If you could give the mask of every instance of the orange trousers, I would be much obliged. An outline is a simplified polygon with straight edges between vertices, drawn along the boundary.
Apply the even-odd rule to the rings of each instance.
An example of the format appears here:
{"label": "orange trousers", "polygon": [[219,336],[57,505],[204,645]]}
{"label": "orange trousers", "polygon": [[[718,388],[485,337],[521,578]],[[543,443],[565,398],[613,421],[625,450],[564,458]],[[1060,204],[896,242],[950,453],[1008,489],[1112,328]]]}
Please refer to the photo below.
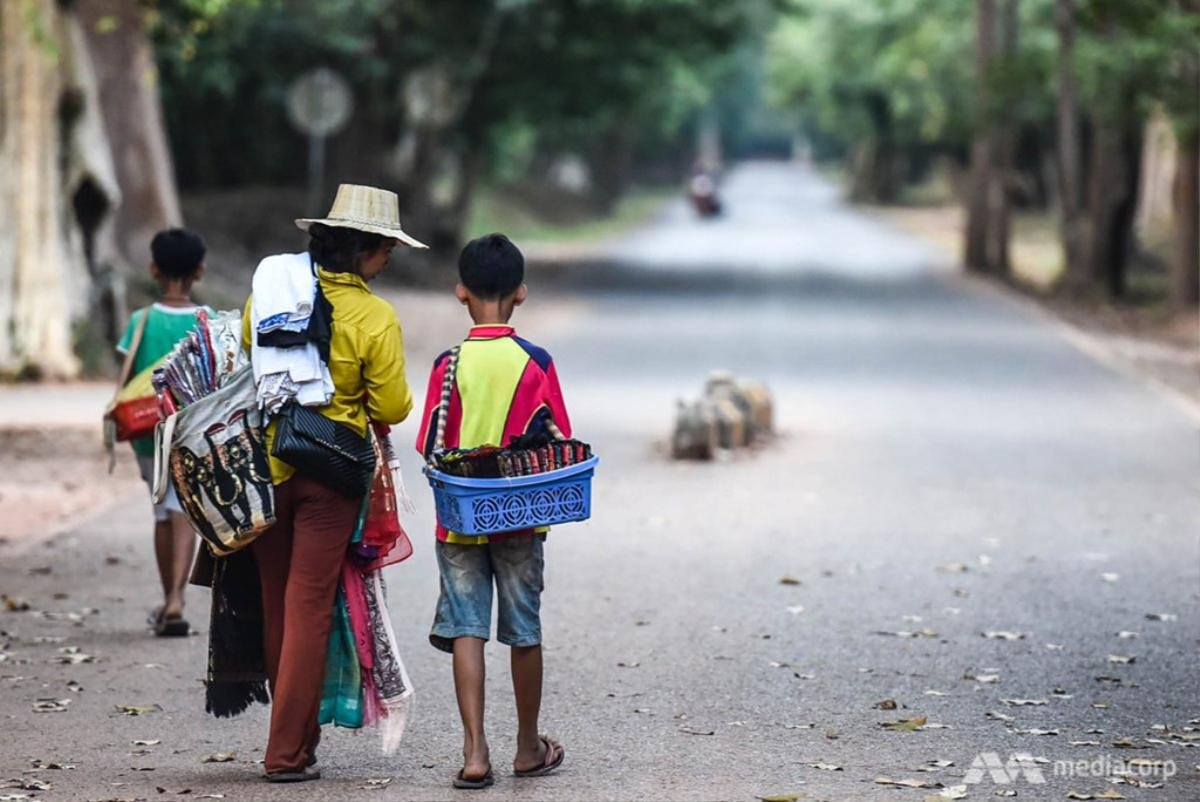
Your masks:
{"label": "orange trousers", "polygon": [[276,523],[252,543],[262,585],[265,660],[272,700],[269,737],[265,759],[266,773],[301,770],[314,754],[320,735],[318,716],[332,616],[332,608],[346,552],[362,501],[340,495],[315,481],[297,475],[275,488]]}

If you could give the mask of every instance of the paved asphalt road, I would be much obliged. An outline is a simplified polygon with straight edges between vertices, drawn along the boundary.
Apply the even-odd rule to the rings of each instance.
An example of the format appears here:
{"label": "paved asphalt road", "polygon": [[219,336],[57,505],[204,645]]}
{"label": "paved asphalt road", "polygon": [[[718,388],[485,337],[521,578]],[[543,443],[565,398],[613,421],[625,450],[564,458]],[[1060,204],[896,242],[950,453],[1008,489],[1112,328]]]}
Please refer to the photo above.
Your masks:
{"label": "paved asphalt road", "polygon": [[[536,277],[521,331],[555,353],[578,431],[603,455],[590,522],[553,532],[547,547],[545,728],[563,740],[569,757],[561,774],[538,780],[501,779],[482,799],[735,800],[798,792],[806,799],[919,801],[937,789],[887,787],[875,778],[961,785],[976,755],[1029,753],[1034,771],[968,785],[968,800],[1015,790],[1019,799],[1064,800],[1069,791],[1178,802],[1200,799],[1200,706],[1200,458],[1196,423],[1146,387],[1083,357],[1040,316],[1003,295],[952,276],[924,247],[839,204],[831,188],[804,168],[747,164],[726,183],[727,218],[710,223],[693,221],[682,206],[613,250],[612,263]],[[232,799],[466,799],[449,787],[459,746],[448,659],[425,644],[438,585],[430,545],[431,505],[410,459],[407,474],[419,503],[415,558],[389,572],[394,617],[419,696],[413,722],[398,757],[381,758],[373,734],[334,733],[322,744],[323,782],[286,790],[257,781],[266,719],[262,708],[232,722],[207,719],[201,710],[204,638],[174,644],[148,638],[141,626],[153,572],[143,498],[127,499],[67,537],[0,550],[0,590],[29,599],[34,611],[0,614],[7,660],[0,664],[0,778],[41,778],[54,790],[25,792],[42,799],[175,798],[184,790]],[[713,367],[768,381],[776,394],[781,437],[763,450],[705,464],[672,464],[662,453],[676,397],[695,394]],[[491,646],[489,732],[498,769],[511,759],[513,716],[504,649]],[[1061,776],[1068,760],[1110,769],[1129,759],[1168,761],[1163,788],[1115,785],[1098,776]],[[410,378],[422,387],[426,360],[442,343],[415,343]],[[32,713],[40,698],[71,699],[66,713]],[[96,658],[79,666],[54,663],[68,645]],[[134,717],[118,714],[114,704],[161,705],[162,711]],[[925,717],[919,731],[889,731],[880,722]],[[36,759],[73,764],[73,769],[26,772]],[[201,763],[214,752],[236,752],[235,763]],[[88,609],[78,622],[40,614]],[[936,759],[954,763],[933,772],[916,769]],[[430,315],[456,312],[430,304]]]}

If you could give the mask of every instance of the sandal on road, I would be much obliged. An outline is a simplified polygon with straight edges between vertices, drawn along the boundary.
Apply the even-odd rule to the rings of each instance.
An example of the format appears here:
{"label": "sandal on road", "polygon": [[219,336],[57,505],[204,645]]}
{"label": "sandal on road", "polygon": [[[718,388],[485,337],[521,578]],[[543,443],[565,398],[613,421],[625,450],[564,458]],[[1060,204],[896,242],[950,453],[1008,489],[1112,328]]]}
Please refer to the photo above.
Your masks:
{"label": "sandal on road", "polygon": [[158,621],[154,628],[155,635],[159,637],[187,637],[190,633],[190,626],[186,619],[179,617],[173,617],[171,618],[163,618]]}
{"label": "sandal on road", "polygon": [[565,750],[560,744],[543,735],[539,737],[546,747],[544,760],[542,765],[533,769],[519,770],[514,767],[514,776],[523,778],[528,777],[541,777],[552,773],[561,766],[565,758]]}
{"label": "sandal on road", "polygon": [[495,781],[493,771],[489,765],[488,771],[481,777],[473,779],[469,779],[464,776],[463,770],[460,769],[452,784],[454,788],[458,789],[477,790],[493,786]]}
{"label": "sandal on road", "polygon": [[317,780],[321,779],[321,772],[313,768],[305,767],[298,770],[267,773],[263,775],[264,779],[268,782],[275,783],[292,783]]}

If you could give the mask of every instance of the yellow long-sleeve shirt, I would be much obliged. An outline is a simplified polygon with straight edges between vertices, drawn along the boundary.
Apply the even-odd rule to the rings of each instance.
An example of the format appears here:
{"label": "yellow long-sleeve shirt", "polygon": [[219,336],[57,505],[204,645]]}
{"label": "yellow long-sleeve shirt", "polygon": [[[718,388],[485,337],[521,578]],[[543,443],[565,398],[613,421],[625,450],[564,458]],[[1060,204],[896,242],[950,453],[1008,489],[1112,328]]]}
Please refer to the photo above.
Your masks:
{"label": "yellow long-sleeve shirt", "polygon": [[[402,332],[395,311],[387,302],[373,294],[361,276],[347,273],[333,273],[320,268],[318,273],[322,291],[334,308],[328,368],[335,388],[330,404],[315,409],[328,418],[349,425],[361,435],[366,435],[368,419],[392,425],[403,421],[412,409],[412,395],[406,379]],[[294,468],[272,456],[270,460],[273,482],[280,485],[294,474]],[[243,345],[249,354],[254,342],[251,315],[251,300],[247,299],[243,316]],[[268,452],[273,444],[277,421],[271,420],[266,432]]]}

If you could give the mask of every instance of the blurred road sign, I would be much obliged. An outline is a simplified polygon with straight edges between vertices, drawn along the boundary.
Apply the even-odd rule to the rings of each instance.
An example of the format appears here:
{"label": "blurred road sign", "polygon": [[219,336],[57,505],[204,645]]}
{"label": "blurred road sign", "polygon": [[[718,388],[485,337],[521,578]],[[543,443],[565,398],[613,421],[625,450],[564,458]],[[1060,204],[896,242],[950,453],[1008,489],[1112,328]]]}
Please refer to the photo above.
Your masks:
{"label": "blurred road sign", "polygon": [[348,82],[339,74],[325,67],[314,69],[298,77],[289,88],[287,99],[287,109],[289,117],[294,126],[309,137],[308,169],[309,187],[308,211],[312,214],[320,213],[319,205],[323,194],[325,151],[325,139],[342,129],[349,120],[353,110],[353,96]]}
{"label": "blurred road sign", "polygon": [[322,67],[307,72],[294,81],[288,91],[287,106],[290,120],[300,131],[310,136],[326,137],[339,131],[348,121],[353,110],[353,97],[349,84],[341,75],[330,69]]}

